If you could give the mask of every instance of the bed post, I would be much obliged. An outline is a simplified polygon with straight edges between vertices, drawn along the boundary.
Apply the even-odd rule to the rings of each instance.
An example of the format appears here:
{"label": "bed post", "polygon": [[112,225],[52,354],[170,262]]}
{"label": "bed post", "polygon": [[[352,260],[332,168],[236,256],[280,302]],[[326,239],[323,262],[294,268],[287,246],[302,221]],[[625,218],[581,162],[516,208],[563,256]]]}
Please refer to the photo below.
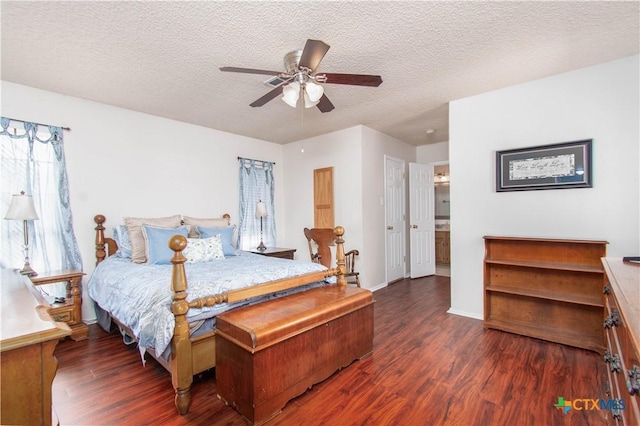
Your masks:
{"label": "bed post", "polygon": [[338,271],[339,271],[337,281],[338,286],[346,286],[347,282],[345,276],[346,268],[344,246],[344,241],[342,237],[345,231],[342,226],[338,226],[334,228],[334,233],[336,236],[335,242],[337,246],[336,249],[336,263]]}
{"label": "bed post", "polygon": [[95,243],[96,261],[96,265],[103,261],[106,256],[105,245],[104,228],[103,224],[106,220],[104,215],[99,214],[94,217],[94,221],[97,225],[94,229],[96,230]]}
{"label": "bed post", "polygon": [[171,342],[171,367],[172,383],[175,390],[175,404],[178,411],[181,415],[187,414],[191,401],[191,386],[193,379],[191,343],[189,333],[189,327],[186,317],[189,307],[186,298],[187,283],[184,265],[186,259],[181,252],[187,245],[186,237],[175,235],[169,241],[169,246],[175,253],[171,260],[173,265],[172,270],[171,288],[173,292],[173,302],[171,308],[175,318],[175,324],[174,335]]}

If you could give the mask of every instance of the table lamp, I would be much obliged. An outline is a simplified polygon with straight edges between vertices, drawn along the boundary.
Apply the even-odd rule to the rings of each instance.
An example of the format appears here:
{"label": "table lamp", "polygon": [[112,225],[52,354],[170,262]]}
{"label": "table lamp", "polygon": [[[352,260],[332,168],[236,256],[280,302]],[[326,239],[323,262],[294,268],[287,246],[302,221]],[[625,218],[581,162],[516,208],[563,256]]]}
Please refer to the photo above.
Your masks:
{"label": "table lamp", "polygon": [[23,269],[19,272],[23,275],[32,276],[37,276],[37,274],[31,267],[29,261],[29,251],[28,228],[27,220],[38,220],[39,219],[36,212],[32,196],[26,195],[24,191],[21,191],[21,194],[13,194],[9,208],[5,216],[5,220],[23,220],[24,248],[25,263]]}
{"label": "table lamp", "polygon": [[263,218],[268,216],[265,202],[259,201],[256,206],[255,217],[260,219],[260,244],[257,248],[257,250],[263,251],[267,249],[263,242]]}

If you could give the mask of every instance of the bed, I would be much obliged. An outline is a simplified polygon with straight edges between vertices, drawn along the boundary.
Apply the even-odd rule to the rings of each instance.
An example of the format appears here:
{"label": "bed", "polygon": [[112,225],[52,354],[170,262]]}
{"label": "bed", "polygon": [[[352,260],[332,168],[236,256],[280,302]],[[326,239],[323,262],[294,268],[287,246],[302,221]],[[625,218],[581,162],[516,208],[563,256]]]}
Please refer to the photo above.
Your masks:
{"label": "bed", "polygon": [[[131,268],[141,271],[140,278],[125,265],[132,262],[113,255],[119,252],[115,238],[105,236],[105,215],[95,215],[94,220],[97,225],[95,229],[96,267],[87,284],[88,291],[98,310],[103,313],[128,337],[139,344],[143,358],[146,352],[169,371],[175,392],[175,404],[178,412],[183,415],[188,412],[191,401],[191,386],[194,375],[215,367],[215,315],[237,307],[260,302],[284,295],[323,285],[332,281],[339,286],[346,286],[343,227],[335,227],[337,268],[329,269],[315,263],[286,260],[237,251],[238,255],[219,260],[198,264],[190,263],[183,253],[191,240],[182,234],[168,237],[168,246],[172,254],[167,265],[138,264]],[[133,317],[119,308],[132,301],[136,313]],[[253,267],[237,266],[245,262],[256,262],[252,274],[238,271]],[[233,271],[233,278],[224,279],[222,270]],[[108,280],[117,281],[111,288]],[[188,288],[187,275],[193,287]],[[229,223],[229,215],[222,217]]]}

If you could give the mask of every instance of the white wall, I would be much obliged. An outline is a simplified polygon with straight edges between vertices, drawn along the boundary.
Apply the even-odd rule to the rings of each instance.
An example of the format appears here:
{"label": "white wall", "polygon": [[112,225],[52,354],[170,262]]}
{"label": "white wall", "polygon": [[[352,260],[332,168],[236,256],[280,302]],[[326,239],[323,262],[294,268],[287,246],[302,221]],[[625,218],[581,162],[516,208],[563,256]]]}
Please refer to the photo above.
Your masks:
{"label": "white wall", "polygon": [[[238,214],[238,156],[275,161],[275,205],[283,205],[284,194],[282,182],[282,146],[267,142],[161,118],[40,90],[3,81],[1,85],[2,102],[1,115],[13,118],[70,127],[71,131],[65,132],[64,140],[74,224],[86,274],[92,273],[95,262],[95,224],[92,218],[98,213],[106,215],[108,229],[121,222],[124,216],[150,217],[177,214],[184,214],[197,217],[218,217],[224,213],[230,213],[234,222]],[[284,217],[278,216],[277,224],[279,239],[287,239]],[[96,318],[90,303],[83,303],[83,315],[86,321]]]}
{"label": "white wall", "polygon": [[[361,158],[362,142],[359,126],[284,145],[283,151],[284,163],[284,180],[285,206],[284,211],[288,232],[283,244],[287,247],[297,248],[295,259],[309,260],[309,252],[306,238],[303,233],[303,228],[314,228],[314,214],[313,199],[314,193],[313,170],[320,168],[333,167],[334,198],[334,215],[335,225],[345,227],[345,250],[362,247],[362,203],[360,195],[362,184],[362,165]],[[303,145],[305,152],[300,152]]]}
{"label": "white wall", "polygon": [[[636,255],[640,253],[639,116],[639,56],[635,56],[451,102],[450,107],[450,171],[456,182],[451,188],[451,219],[452,223],[451,244],[451,312],[481,318],[483,314],[483,235],[501,235],[608,240],[608,256]],[[495,192],[495,151],[578,140],[593,139],[593,188],[548,190],[499,193]]]}
{"label": "white wall", "polygon": [[416,149],[416,163],[426,164],[438,162],[445,162],[449,160],[449,142],[441,142],[433,144],[418,146]]}

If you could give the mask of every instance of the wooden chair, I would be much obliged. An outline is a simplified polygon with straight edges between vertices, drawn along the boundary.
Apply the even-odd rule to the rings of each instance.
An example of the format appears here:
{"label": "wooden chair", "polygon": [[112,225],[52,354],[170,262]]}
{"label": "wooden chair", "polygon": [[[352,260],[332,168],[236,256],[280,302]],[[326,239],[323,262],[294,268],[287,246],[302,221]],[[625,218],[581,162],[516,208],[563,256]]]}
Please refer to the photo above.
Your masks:
{"label": "wooden chair", "polygon": [[[329,268],[331,267],[332,257],[330,246],[335,245],[335,239],[334,230],[330,228],[304,228],[304,234],[308,241],[310,256],[312,262],[319,263]],[[359,273],[355,271],[355,257],[359,255],[359,250],[351,250],[345,253],[345,264],[346,270],[345,277],[348,283],[356,284],[360,288]]]}

